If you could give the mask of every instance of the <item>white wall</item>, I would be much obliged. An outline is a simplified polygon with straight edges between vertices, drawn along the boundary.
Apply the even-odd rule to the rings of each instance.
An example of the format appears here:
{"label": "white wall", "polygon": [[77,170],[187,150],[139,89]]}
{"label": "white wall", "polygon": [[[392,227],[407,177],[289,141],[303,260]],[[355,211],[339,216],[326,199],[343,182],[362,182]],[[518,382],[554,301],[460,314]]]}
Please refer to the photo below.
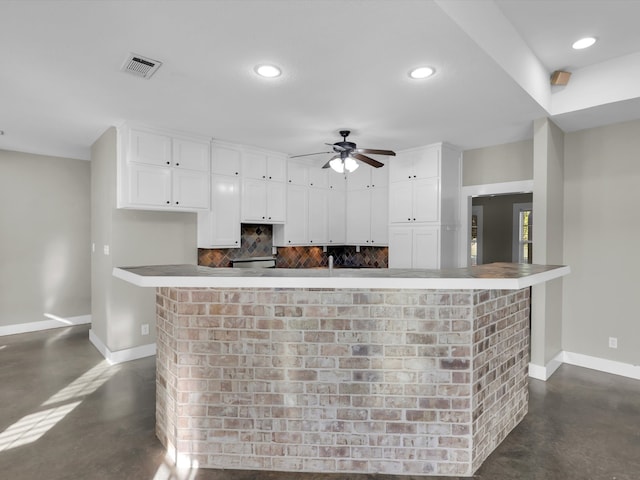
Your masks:
{"label": "white wall", "polygon": [[[565,138],[564,247],[564,262],[571,266],[572,273],[564,279],[563,350],[636,365],[640,365],[640,316],[638,309],[640,258],[638,247],[640,239],[640,217],[638,210],[640,203],[640,120],[610,126],[568,133]],[[609,336],[618,337],[618,349],[608,348]]]}
{"label": "white wall", "polygon": [[[96,243],[96,251],[92,259],[92,333],[111,353],[134,349],[155,343],[155,290],[133,286],[112,276],[112,267],[160,264],[197,263],[196,228],[196,215],[192,213],[179,213],[116,209],[116,169],[117,137],[116,128],[110,128],[92,146],[91,178],[92,184],[92,241]],[[141,324],[150,324],[150,336],[141,335]],[[104,245],[109,245],[109,255],[104,255]]]}
{"label": "white wall", "polygon": [[[82,160],[37,155],[0,150],[0,334],[37,329],[33,324],[40,322],[50,322],[50,326],[58,326],[55,321],[48,320],[44,313],[64,318],[90,315],[90,163]],[[17,330],[11,327],[21,325]]]}

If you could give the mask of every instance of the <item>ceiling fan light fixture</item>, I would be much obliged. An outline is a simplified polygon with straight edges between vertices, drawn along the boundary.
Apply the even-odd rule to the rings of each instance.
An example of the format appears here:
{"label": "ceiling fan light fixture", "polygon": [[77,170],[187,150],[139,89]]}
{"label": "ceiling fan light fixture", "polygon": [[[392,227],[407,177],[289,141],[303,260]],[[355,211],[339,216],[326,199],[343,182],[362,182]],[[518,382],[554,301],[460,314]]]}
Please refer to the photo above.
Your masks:
{"label": "ceiling fan light fixture", "polygon": [[576,41],[572,44],[572,48],[576,50],[586,49],[586,48],[590,47],[596,43],[597,39],[594,37],[585,37]]}
{"label": "ceiling fan light fixture", "polygon": [[425,79],[430,77],[435,74],[435,69],[432,67],[422,66],[424,67],[419,67],[412,70],[409,73],[410,78],[415,79]]}
{"label": "ceiling fan light fixture", "polygon": [[332,169],[338,173],[344,173],[346,169],[346,171],[350,173],[354,172],[359,166],[357,161],[351,157],[346,157],[343,162],[343,159],[338,157],[330,161],[329,165]]}
{"label": "ceiling fan light fixture", "polygon": [[254,70],[260,76],[266,78],[274,78],[280,76],[282,72],[280,68],[274,65],[266,64],[257,65]]}

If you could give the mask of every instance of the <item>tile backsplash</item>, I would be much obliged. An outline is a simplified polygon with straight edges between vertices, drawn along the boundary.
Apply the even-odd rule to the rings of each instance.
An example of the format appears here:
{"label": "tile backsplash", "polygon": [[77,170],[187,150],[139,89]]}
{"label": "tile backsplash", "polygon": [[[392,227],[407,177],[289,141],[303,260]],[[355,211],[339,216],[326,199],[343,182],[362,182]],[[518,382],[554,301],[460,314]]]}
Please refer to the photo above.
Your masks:
{"label": "tile backsplash", "polygon": [[[277,247],[276,266],[280,268],[309,268],[327,266],[329,255],[334,255],[334,265],[341,267],[388,268],[388,247],[361,247],[360,252],[356,252],[356,246],[329,246],[324,253],[321,247],[308,247]],[[198,265],[214,267],[231,267],[233,258],[261,257],[272,256],[272,225],[241,224],[241,247],[224,249],[198,249]]]}

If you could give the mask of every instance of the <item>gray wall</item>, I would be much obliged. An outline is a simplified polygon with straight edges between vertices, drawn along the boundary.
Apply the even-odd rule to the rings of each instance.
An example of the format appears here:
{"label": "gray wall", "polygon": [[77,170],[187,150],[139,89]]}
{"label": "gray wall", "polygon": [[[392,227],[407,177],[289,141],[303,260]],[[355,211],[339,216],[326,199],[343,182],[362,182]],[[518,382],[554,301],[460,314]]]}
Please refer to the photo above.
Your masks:
{"label": "gray wall", "polygon": [[523,203],[532,202],[532,194],[507,195],[500,195],[484,197],[477,197],[472,200],[472,206],[481,205],[483,208],[483,220],[482,263],[503,262],[511,262],[513,255],[512,249],[513,235],[513,207],[514,203]]}
{"label": "gray wall", "polygon": [[37,155],[0,150],[0,272],[0,326],[22,324],[47,320],[43,315],[47,313],[61,317],[72,317],[90,314],[90,163],[86,161]]}
{"label": "gray wall", "polygon": [[[92,192],[92,240],[97,245],[92,260],[92,332],[113,352],[155,343],[155,289],[136,287],[112,276],[112,267],[159,264],[197,263],[196,228],[196,215],[192,213],[178,213],[126,210],[116,209],[116,176],[117,136],[115,128],[110,128],[92,146],[91,178]],[[150,325],[150,336],[142,336],[140,326],[146,323]],[[110,255],[104,255],[104,245],[109,245]]]}
{"label": "gray wall", "polygon": [[464,151],[463,158],[462,186],[466,186],[527,180],[533,179],[533,140],[528,140],[512,143]]}
{"label": "gray wall", "polygon": [[[564,242],[564,261],[571,266],[572,272],[564,281],[563,350],[636,365],[640,364],[640,321],[638,310],[640,259],[638,244],[640,237],[640,224],[637,209],[640,204],[640,120],[566,134],[565,143]],[[618,337],[618,349],[609,349],[608,336]]]}

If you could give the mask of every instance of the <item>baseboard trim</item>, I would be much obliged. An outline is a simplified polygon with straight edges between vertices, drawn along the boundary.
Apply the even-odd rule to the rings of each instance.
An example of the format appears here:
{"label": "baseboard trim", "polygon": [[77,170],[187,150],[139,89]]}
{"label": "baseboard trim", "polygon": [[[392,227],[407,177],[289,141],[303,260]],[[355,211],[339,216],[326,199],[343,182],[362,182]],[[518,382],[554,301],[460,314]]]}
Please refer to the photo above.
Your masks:
{"label": "baseboard trim", "polygon": [[634,379],[640,380],[640,365],[634,365],[572,352],[562,351],[551,360],[546,366],[529,363],[529,377],[543,381],[547,381],[560,366],[565,363],[571,365],[581,367]]}
{"label": "baseboard trim", "polygon": [[111,365],[156,355],[156,344],[154,343],[117,351],[113,352],[109,349],[95,333],[90,328],[89,333],[89,340],[107,361]]}
{"label": "baseboard trim", "polygon": [[0,327],[0,336],[12,335],[47,330],[91,323],[91,314],[71,317],[59,317],[49,314],[43,315],[50,319],[48,320],[9,325]]}
{"label": "baseboard trim", "polygon": [[564,352],[560,352],[549,362],[544,366],[536,365],[538,364],[529,363],[529,377],[543,381],[547,381],[555,372],[562,364],[564,360]]}
{"label": "baseboard trim", "polygon": [[563,362],[572,365],[591,369],[603,372],[617,375],[633,379],[640,380],[640,366],[586,355],[565,351],[563,357]]}

